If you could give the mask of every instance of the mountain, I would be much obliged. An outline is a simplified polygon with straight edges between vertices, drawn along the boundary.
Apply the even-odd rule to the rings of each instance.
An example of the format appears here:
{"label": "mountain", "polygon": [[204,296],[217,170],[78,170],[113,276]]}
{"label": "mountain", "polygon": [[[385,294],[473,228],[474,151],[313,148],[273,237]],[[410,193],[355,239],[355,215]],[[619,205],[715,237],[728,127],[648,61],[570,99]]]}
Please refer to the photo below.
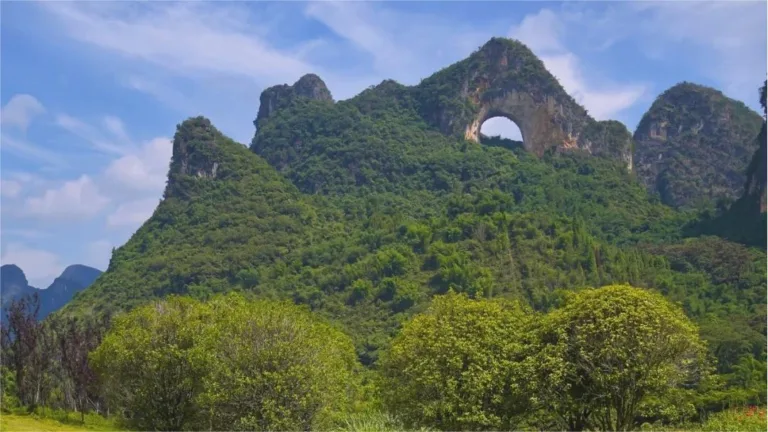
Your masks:
{"label": "mountain", "polygon": [[740,196],[746,181],[746,171],[756,147],[755,140],[762,123],[762,117],[741,102],[731,99],[714,89],[690,83],[682,83],[672,87],[661,94],[642,118],[634,135],[635,144],[634,160],[637,176],[649,189],[658,193],[665,204],[677,207],[690,207],[721,198],[735,200]]}
{"label": "mountain", "polygon": [[[71,315],[108,313],[129,309],[153,299],[178,294],[204,299],[218,292],[240,291],[250,296],[291,300],[333,320],[353,337],[362,363],[371,365],[403,320],[426,307],[432,295],[452,290],[476,296],[519,298],[544,311],[561,302],[563,291],[620,282],[656,289],[683,306],[702,326],[704,336],[726,372],[744,351],[759,356],[766,344],[758,306],[764,301],[765,253],[715,237],[684,239],[683,228],[698,215],[664,205],[638,182],[630,168],[630,133],[618,122],[597,122],[573,102],[529,50],[517,42],[494,39],[468,58],[409,88],[388,79],[348,100],[335,102],[321,78],[310,73],[292,84],[265,89],[254,124],[257,130],[249,148],[226,137],[204,117],[190,118],[177,125],[166,191],[155,212],[112,257],[106,272],[59,313]],[[524,143],[473,134],[478,119],[492,115],[510,116],[522,126]],[[721,260],[718,251],[727,251],[733,259]],[[743,350],[728,349],[734,338]]]}
{"label": "mountain", "polygon": [[14,300],[37,293],[39,295],[40,309],[38,315],[40,320],[59,309],[71,300],[74,295],[88,287],[101,275],[102,271],[83,265],[72,265],[66,268],[62,274],[54,280],[52,284],[46,289],[39,289],[29,285],[24,273],[18,266],[11,264],[0,266],[0,289],[2,300],[2,308],[6,307]]}
{"label": "mountain", "polygon": [[[746,181],[740,198],[727,208],[720,207],[718,213],[712,215],[707,211],[702,219],[693,225],[691,232],[718,235],[741,243],[760,247],[764,249],[768,243],[766,229],[766,176],[768,172],[766,165],[768,156],[766,152],[766,121],[763,120],[761,129],[754,141],[757,147],[745,172]],[[763,115],[768,114],[766,110],[766,81],[760,90],[760,102],[763,108]]]}
{"label": "mountain", "polygon": [[[321,79],[312,74],[303,77],[292,86],[282,85],[271,87],[263,92],[258,117],[254,123],[258,130],[267,129],[265,133],[257,133],[251,148],[279,169],[292,160],[305,161],[324,146],[305,143],[309,136],[298,136],[312,131],[314,140],[340,138],[327,134],[339,127],[353,129],[358,126],[350,123],[342,126],[338,121],[355,122],[357,115],[382,115],[387,110],[410,118],[411,123],[417,122],[450,137],[480,142],[480,127],[488,118],[505,117],[517,124],[521,131],[525,149],[539,156],[551,150],[577,150],[619,161],[628,168],[632,168],[631,135],[624,125],[615,121],[596,122],[563,88],[537,57],[523,44],[509,39],[493,38],[466,59],[456,63],[430,76],[414,87],[408,87],[389,80],[370,88],[351,100],[337,103],[334,110],[332,96]],[[273,125],[287,133],[282,124],[267,121],[276,110],[316,100],[315,108],[329,111],[338,124],[324,125],[318,123],[294,131],[293,136],[276,137],[270,132]],[[370,152],[355,155],[347,152],[347,157],[369,156]],[[278,144],[289,143],[286,148],[274,148]],[[355,176],[365,175],[354,171]],[[324,117],[322,121],[334,121]],[[431,144],[429,150],[436,151]]]}
{"label": "mountain", "polygon": [[18,266],[11,264],[0,266],[0,306],[4,307],[9,304],[12,300],[34,293],[36,288],[29,286],[28,282],[24,273]]}

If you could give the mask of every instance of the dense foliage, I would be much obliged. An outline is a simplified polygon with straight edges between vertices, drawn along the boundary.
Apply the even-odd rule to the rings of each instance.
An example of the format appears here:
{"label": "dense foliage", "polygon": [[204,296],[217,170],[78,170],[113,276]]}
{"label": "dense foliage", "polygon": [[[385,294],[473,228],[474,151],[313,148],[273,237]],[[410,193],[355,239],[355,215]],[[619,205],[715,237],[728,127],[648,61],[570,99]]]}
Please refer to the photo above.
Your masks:
{"label": "dense foliage", "polygon": [[524,364],[526,352],[525,333],[530,330],[533,315],[518,305],[505,302],[481,300],[469,300],[466,296],[450,293],[435,298],[429,309],[406,324],[394,341],[382,364],[384,399],[388,407],[409,425],[433,426],[445,430],[508,430],[516,426],[515,421],[529,406],[522,382],[530,377],[530,365]]}
{"label": "dense foliage", "polygon": [[[518,143],[492,136],[477,144],[440,133],[424,116],[424,98],[391,80],[339,103],[294,95],[260,120],[250,149],[223,136],[205,117],[190,118],[177,126],[167,188],[155,212],[124,246],[114,251],[107,272],[53,319],[97,317],[127,310],[89,362],[103,379],[100,395],[140,428],[296,429],[327,426],[348,404],[368,407],[346,420],[380,422],[393,428],[416,426],[465,429],[551,427],[631,428],[644,421],[666,423],[687,420],[737,404],[765,404],[765,252],[717,237],[684,238],[695,231],[700,213],[674,210],[649,193],[620,162],[573,152],[550,152],[539,158],[525,152]],[[705,346],[716,376],[683,374],[701,357]],[[371,374],[382,376],[364,380],[362,396],[355,396],[355,355]],[[8,340],[5,348],[12,356],[46,352],[34,342],[31,351]],[[635,362],[625,368],[587,368],[584,363],[596,361],[614,365],[618,360]],[[611,134],[619,126],[605,121],[591,132]],[[675,306],[656,295],[625,288],[624,283],[656,291]],[[41,364],[34,376],[43,383],[50,367]],[[664,335],[671,346],[653,345],[652,335]],[[539,346],[543,360],[525,350]],[[623,285],[596,291],[588,289],[606,285]],[[24,369],[19,385],[29,386]],[[623,342],[615,350],[610,338]]]}
{"label": "dense foliage", "polygon": [[315,319],[305,310],[290,304],[265,301],[247,301],[239,295],[226,295],[205,303],[183,298],[172,298],[135,309],[114,321],[113,328],[92,356],[94,368],[104,380],[104,389],[113,407],[124,411],[130,425],[141,430],[203,430],[212,427],[216,430],[307,430],[325,427],[335,413],[342,412],[349,406],[355,390],[354,371],[356,362],[351,341],[336,329]]}
{"label": "dense foliage", "polygon": [[594,290],[587,290],[569,296],[564,306],[547,315],[541,324],[535,350],[537,375],[542,382],[537,399],[551,412],[556,414],[560,427],[569,430],[597,429],[602,430],[627,430],[636,425],[638,414],[644,401],[652,396],[663,399],[670,391],[683,387],[693,388],[707,373],[704,356],[705,348],[699,337],[698,330],[680,308],[670,303],[660,295],[626,286],[609,286]]}

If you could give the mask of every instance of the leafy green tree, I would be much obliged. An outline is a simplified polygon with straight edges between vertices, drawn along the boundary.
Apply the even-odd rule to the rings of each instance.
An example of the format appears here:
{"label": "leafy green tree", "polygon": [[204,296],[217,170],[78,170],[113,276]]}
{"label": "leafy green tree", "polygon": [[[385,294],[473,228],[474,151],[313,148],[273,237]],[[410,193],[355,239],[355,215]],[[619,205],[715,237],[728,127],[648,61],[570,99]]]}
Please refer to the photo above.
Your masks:
{"label": "leafy green tree", "polygon": [[138,308],[127,314],[116,318],[109,333],[90,357],[93,368],[100,377],[110,404],[121,411],[130,426],[142,430],[158,430],[175,431],[193,428],[200,422],[202,414],[195,400],[202,390],[202,380],[211,362],[208,354],[204,352],[196,342],[205,327],[213,318],[209,307],[191,299],[172,297],[164,301],[154,303]]}
{"label": "leafy green tree", "polygon": [[693,386],[705,372],[704,363],[705,344],[700,339],[697,327],[686,317],[681,308],[671,303],[658,294],[626,285],[615,285],[581,291],[568,298],[564,306],[548,314],[542,322],[539,335],[540,346],[536,348],[539,388],[539,401],[559,418],[561,426],[573,430],[596,428],[604,430],[627,430],[634,427],[638,409],[645,398],[655,394],[663,394],[672,388]]}
{"label": "leafy green tree", "polygon": [[286,302],[248,301],[237,294],[213,299],[209,306],[213,310],[215,325],[208,325],[201,336],[204,352],[211,353],[213,360],[203,380],[204,390],[199,399],[201,408],[210,413],[209,423],[217,430],[314,430],[329,426],[334,415],[347,409],[356,391],[355,379],[356,355],[351,340],[339,330],[317,319],[307,310]]}
{"label": "leafy green tree", "polygon": [[522,356],[524,349],[523,336],[532,319],[518,304],[495,300],[469,299],[466,295],[450,292],[446,295],[435,297],[427,312],[416,316],[405,325],[382,360],[382,391],[385,405],[410,425],[432,426],[447,430],[483,430],[514,427],[516,417],[526,406],[526,397],[520,383],[524,381],[526,365]]}
{"label": "leafy green tree", "polygon": [[103,381],[113,406],[122,410],[130,426],[142,430],[240,429],[255,430],[311,430],[328,424],[333,415],[348,406],[356,388],[354,379],[355,351],[349,338],[331,326],[319,321],[306,310],[292,304],[267,301],[248,301],[240,295],[232,293],[203,303],[187,298],[175,297],[138,308],[118,318],[103,342],[91,355],[92,364]]}

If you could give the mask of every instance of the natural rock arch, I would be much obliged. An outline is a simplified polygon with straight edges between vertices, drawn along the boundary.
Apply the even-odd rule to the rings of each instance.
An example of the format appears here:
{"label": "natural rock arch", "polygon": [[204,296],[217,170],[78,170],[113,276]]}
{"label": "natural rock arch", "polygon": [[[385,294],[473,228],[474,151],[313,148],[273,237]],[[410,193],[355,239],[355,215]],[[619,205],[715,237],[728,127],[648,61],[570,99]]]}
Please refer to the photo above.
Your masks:
{"label": "natural rock arch", "polygon": [[[546,69],[542,61],[520,42],[501,38],[493,38],[471,56],[444,69],[423,80],[419,85],[412,87],[402,86],[403,105],[415,105],[422,118],[443,133],[479,142],[480,126],[487,120],[494,117],[506,117],[520,127],[525,149],[540,156],[552,149],[559,151],[577,149],[598,156],[619,160],[632,170],[632,136],[624,125],[615,121],[596,121],[570,96]],[[306,74],[293,85],[280,85],[271,87],[262,92],[258,116],[254,122],[257,129],[275,112],[288,105],[298,97],[334,103],[330,93],[318,75]],[[386,81],[380,85],[399,86],[393,82]]]}
{"label": "natural rock arch", "polygon": [[624,125],[616,121],[599,122],[594,120],[560,85],[543,64],[525,45],[509,39],[493,38],[468,58],[443,69],[420,83],[417,89],[423,117],[445,133],[460,136],[479,143],[480,126],[487,120],[494,117],[505,117],[517,124],[521,131],[526,149],[540,156],[553,147],[558,150],[580,149],[595,155],[607,156],[621,160],[631,169],[631,135]]}

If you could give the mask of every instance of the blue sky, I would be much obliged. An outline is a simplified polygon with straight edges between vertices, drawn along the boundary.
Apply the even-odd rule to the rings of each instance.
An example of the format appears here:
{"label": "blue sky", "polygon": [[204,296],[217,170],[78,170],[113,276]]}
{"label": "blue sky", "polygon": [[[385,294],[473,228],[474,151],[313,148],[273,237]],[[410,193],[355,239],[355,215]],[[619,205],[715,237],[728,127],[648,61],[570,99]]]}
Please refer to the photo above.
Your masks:
{"label": "blue sky", "polygon": [[[341,3],[257,2],[89,2],[48,2],[1,2],[0,100],[2,104],[0,152],[1,231],[0,262],[20,265],[33,285],[45,288],[68,264],[83,263],[105,270],[112,248],[122,245],[151,214],[162,195],[175,125],[190,115],[206,115],[225,133],[246,144],[252,139],[260,92],[270,85],[292,82],[309,71],[322,76],[336,99],[345,99],[389,77],[411,85],[437,70],[465,57],[494,35],[520,39],[536,53],[566,89],[598,119],[619,119],[632,130],[658,94],[681,80],[713,86],[757,110],[757,89],[766,77],[766,2],[551,3],[547,2],[345,2]],[[519,136],[517,128],[506,120],[491,119],[483,126],[484,132]]]}

